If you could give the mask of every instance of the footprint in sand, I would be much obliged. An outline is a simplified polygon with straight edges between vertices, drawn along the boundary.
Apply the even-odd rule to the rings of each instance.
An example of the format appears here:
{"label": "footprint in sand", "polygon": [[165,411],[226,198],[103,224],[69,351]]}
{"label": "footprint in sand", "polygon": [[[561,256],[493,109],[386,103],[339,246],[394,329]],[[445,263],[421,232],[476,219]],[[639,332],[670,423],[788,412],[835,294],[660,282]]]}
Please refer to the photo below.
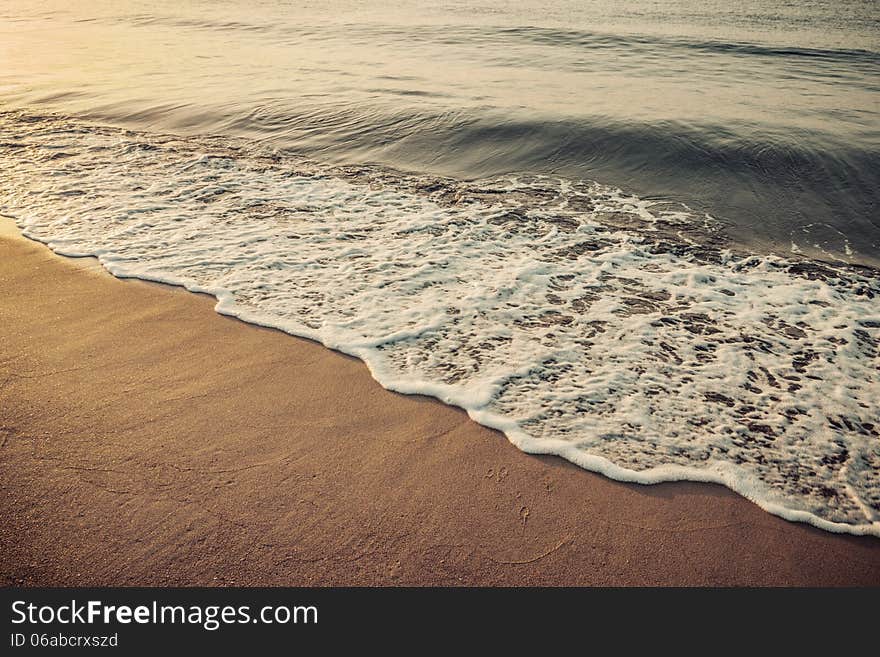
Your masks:
{"label": "footprint in sand", "polygon": [[494,478],[497,483],[501,483],[509,475],[509,471],[505,466],[496,471],[494,468],[489,468],[484,478],[490,479]]}

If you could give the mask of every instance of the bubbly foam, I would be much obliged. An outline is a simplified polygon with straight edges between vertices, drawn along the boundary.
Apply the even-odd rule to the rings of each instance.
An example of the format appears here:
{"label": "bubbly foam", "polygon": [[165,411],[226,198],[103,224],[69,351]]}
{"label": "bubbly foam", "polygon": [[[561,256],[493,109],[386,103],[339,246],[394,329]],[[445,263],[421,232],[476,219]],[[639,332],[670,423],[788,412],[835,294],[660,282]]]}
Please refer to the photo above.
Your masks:
{"label": "bubbly foam", "polygon": [[382,386],[399,392],[428,394],[465,409],[475,421],[499,429],[526,452],[555,454],[616,479],[644,483],[684,479],[722,483],[776,514],[833,531],[880,536],[880,280],[876,271],[733,252],[716,232],[717,222],[680,206],[632,197],[600,184],[542,177],[513,176],[473,182],[410,176],[379,169],[326,167],[225,139],[165,137],[92,126],[67,119],[0,113],[5,138],[0,153],[5,180],[0,205],[31,236],[64,255],[96,255],[113,275],[168,282],[217,296],[217,311],[306,337],[363,359]]}

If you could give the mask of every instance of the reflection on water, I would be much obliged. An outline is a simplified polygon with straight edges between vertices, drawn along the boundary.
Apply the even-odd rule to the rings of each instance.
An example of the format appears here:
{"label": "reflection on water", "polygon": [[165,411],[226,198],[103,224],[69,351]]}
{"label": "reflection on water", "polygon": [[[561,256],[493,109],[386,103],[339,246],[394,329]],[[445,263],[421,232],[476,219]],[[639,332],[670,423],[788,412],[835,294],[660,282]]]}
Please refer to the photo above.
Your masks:
{"label": "reflection on water", "polygon": [[771,241],[772,246],[867,263],[880,263],[880,229],[876,206],[880,177],[878,95],[880,64],[875,3],[749,2],[589,2],[560,0],[515,2],[411,0],[388,12],[354,0],[323,2],[116,2],[76,3],[26,0],[0,5],[0,98],[6,107],[41,108],[149,130],[249,136],[329,162],[378,162],[405,169],[470,178],[521,170],[595,179],[639,193],[684,202],[732,224],[731,234],[748,245]]}

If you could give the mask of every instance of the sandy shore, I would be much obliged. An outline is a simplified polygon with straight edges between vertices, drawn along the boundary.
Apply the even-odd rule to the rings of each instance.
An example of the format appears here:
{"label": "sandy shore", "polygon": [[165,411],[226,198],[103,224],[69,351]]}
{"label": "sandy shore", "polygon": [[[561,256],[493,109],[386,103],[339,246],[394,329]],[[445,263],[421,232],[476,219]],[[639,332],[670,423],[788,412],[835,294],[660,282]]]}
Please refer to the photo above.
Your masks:
{"label": "sandy shore", "polygon": [[64,259],[21,237],[3,219],[0,244],[0,581],[4,585],[464,585],[801,585],[880,584],[880,539],[835,535],[773,517],[746,500],[718,486],[682,483],[647,487],[618,483],[579,469],[559,459],[522,454],[501,435],[472,423],[463,412],[425,398],[401,396],[381,389],[361,363],[307,341],[216,315],[212,299],[159,285],[114,279],[90,261]]}

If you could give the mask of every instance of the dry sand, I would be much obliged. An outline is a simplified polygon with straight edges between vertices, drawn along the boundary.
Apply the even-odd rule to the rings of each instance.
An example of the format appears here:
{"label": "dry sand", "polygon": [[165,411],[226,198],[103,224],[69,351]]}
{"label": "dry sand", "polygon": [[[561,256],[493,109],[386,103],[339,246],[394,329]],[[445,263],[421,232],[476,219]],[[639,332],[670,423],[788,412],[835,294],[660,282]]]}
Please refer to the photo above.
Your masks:
{"label": "dry sand", "polygon": [[498,433],[472,423],[463,412],[429,399],[391,394],[372,380],[364,364],[313,343],[215,314],[212,299],[165,286],[115,279],[91,262],[66,259],[16,235],[6,222],[0,245],[0,583],[18,585],[798,585],[880,584],[880,540],[831,534],[776,518],[720,486],[685,483],[643,486],[618,483],[577,468],[557,458],[524,455]]}

